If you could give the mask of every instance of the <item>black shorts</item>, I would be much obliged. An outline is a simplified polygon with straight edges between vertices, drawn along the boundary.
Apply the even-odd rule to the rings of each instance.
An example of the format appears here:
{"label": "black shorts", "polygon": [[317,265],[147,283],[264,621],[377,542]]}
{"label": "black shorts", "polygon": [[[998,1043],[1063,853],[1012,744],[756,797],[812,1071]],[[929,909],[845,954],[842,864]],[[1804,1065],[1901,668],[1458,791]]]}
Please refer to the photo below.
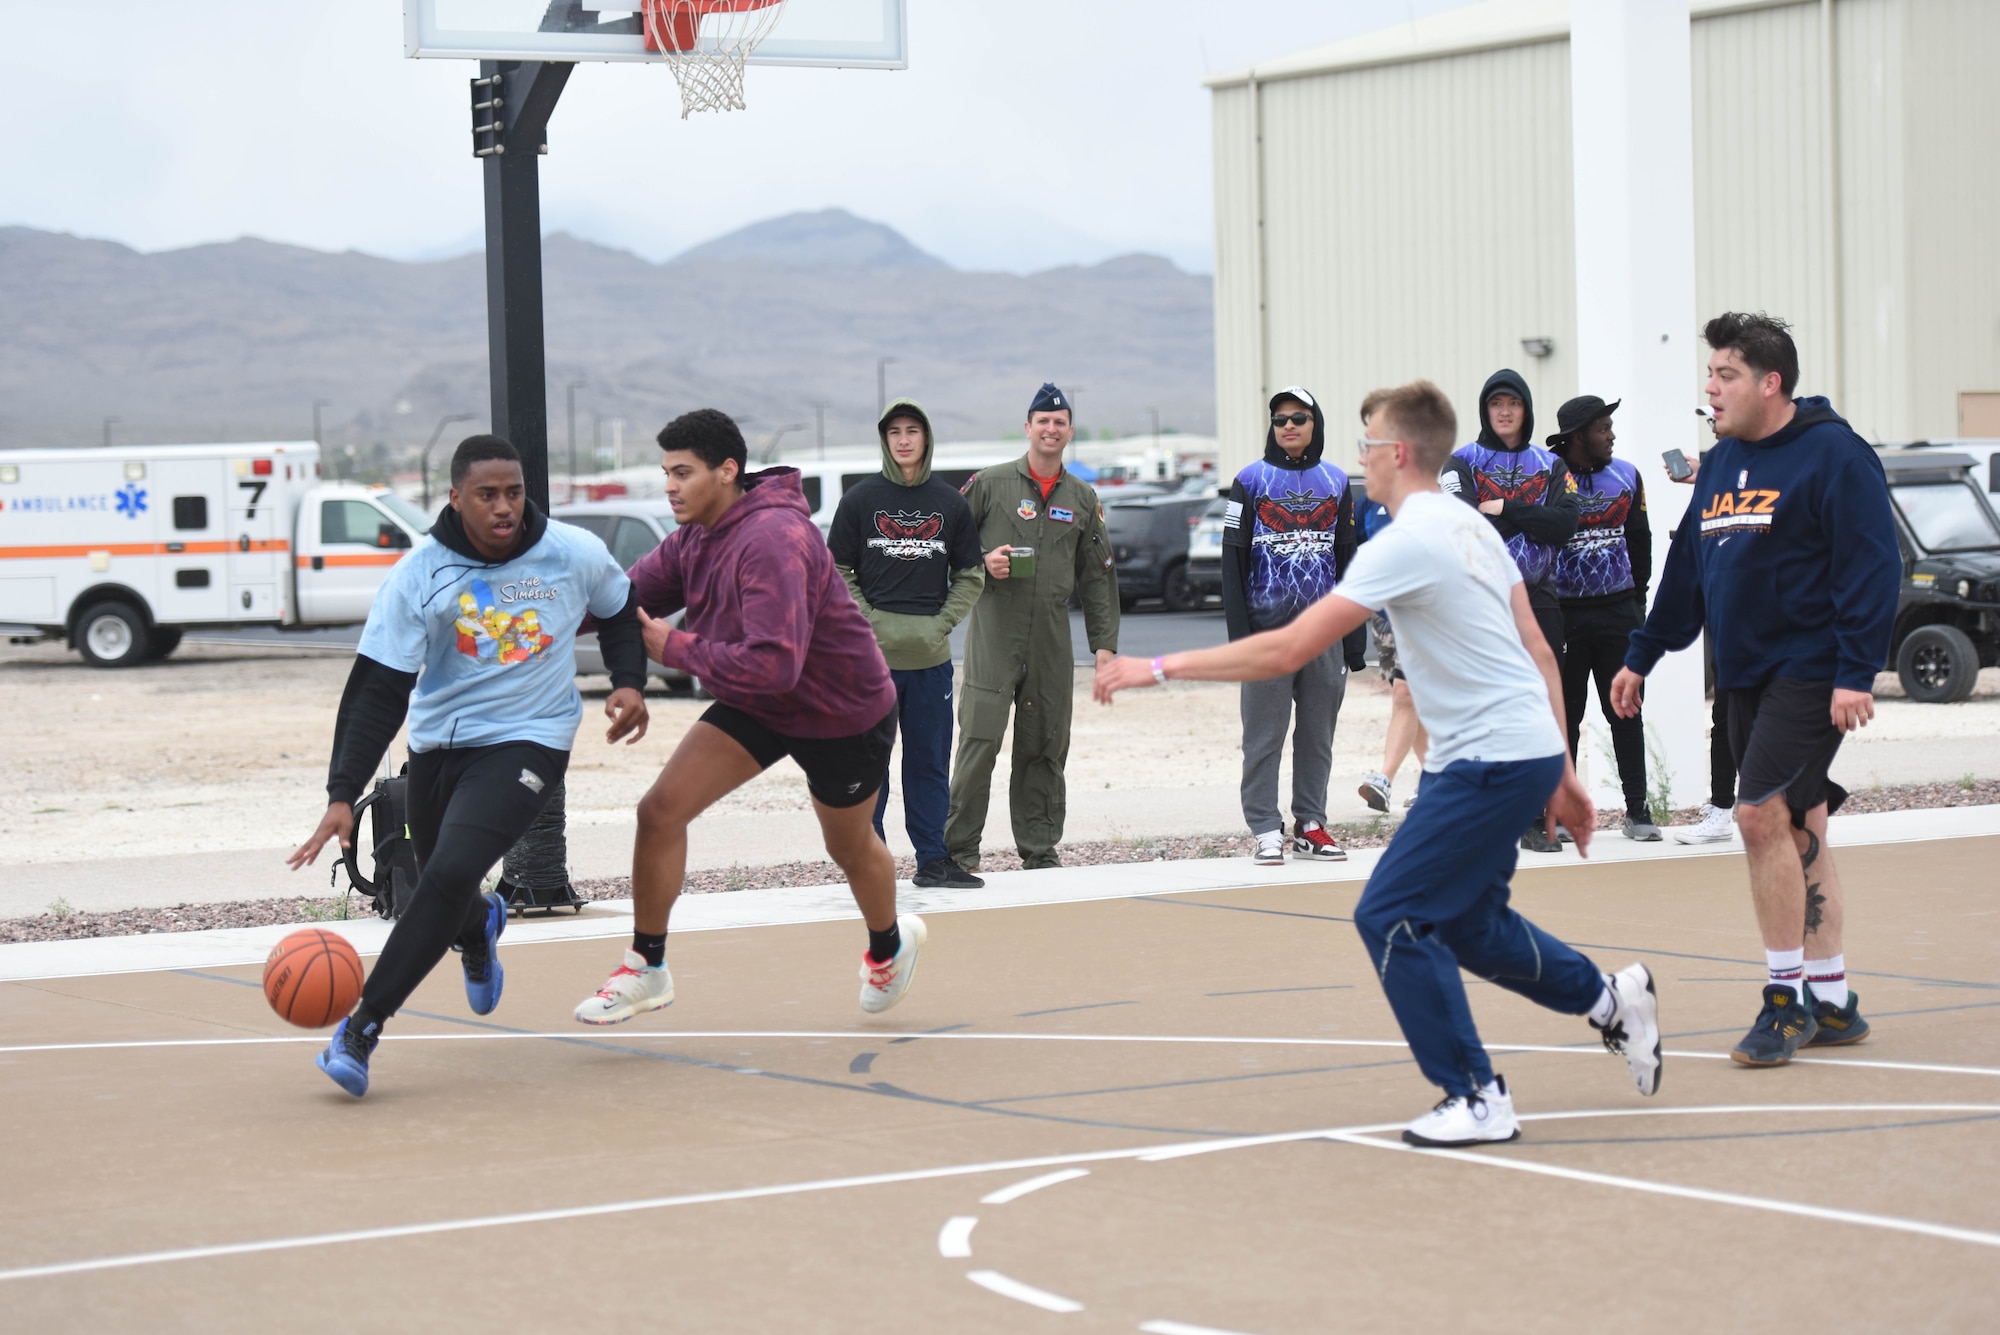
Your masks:
{"label": "black shorts", "polygon": [[1827,777],[1829,768],[1844,738],[1831,719],[1832,682],[1777,678],[1756,689],[1717,691],[1728,698],[1728,739],[1739,772],[1738,803],[1756,805],[1783,791],[1796,828],[1803,828],[1806,813],[1824,802],[1830,815],[1844,803],[1847,791]]}
{"label": "black shorts", "polygon": [[845,737],[825,739],[796,738],[780,734],[742,711],[718,702],[705,711],[700,720],[720,730],[741,745],[764,770],[789,754],[806,774],[810,795],[829,808],[850,808],[873,800],[886,776],[895,738],[897,712],[893,706],[876,725],[861,733]]}

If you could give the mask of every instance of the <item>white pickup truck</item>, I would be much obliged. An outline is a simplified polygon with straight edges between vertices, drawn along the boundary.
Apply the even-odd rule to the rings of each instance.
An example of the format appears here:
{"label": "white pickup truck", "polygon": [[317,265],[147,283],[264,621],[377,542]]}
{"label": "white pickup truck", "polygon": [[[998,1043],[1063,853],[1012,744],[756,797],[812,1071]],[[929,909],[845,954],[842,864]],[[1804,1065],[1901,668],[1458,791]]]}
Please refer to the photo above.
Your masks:
{"label": "white pickup truck", "polygon": [[118,668],[166,657],[189,629],[262,625],[299,628],[361,623],[388,570],[427,532],[431,517],[385,488],[323,482],[315,442],[277,442],[0,451],[0,633],[20,638],[64,638],[93,665]]}

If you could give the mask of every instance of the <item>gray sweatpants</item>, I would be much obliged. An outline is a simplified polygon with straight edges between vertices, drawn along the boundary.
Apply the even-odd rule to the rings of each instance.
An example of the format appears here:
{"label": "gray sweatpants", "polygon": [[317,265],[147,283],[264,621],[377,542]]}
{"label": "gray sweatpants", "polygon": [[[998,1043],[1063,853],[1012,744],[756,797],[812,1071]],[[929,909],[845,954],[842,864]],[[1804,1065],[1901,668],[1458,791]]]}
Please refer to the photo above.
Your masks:
{"label": "gray sweatpants", "polygon": [[1293,779],[1292,814],[1295,820],[1325,821],[1333,736],[1346,685],[1342,645],[1338,642],[1292,675],[1241,684],[1240,704],[1243,727],[1241,801],[1244,817],[1253,835],[1282,829],[1283,823],[1277,804],[1281,758],[1288,727],[1293,735]]}

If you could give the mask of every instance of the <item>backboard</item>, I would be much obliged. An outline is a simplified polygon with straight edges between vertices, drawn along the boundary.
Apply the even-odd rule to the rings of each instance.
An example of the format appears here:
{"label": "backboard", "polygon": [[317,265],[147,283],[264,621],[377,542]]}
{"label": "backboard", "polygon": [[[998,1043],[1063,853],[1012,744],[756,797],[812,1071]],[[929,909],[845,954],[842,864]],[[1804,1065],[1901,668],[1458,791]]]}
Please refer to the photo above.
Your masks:
{"label": "backboard", "polygon": [[[660,52],[647,50],[640,0],[404,0],[406,57],[538,61],[659,61]],[[754,65],[897,69],[907,68],[905,0],[789,0],[775,28],[747,59]]]}

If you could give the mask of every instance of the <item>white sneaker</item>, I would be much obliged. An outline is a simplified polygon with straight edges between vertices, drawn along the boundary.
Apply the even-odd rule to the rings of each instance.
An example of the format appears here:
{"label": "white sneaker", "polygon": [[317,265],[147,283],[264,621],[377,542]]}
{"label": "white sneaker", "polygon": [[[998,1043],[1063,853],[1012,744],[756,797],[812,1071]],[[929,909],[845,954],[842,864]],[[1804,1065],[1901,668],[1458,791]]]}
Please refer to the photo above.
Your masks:
{"label": "white sneaker", "polygon": [[1656,1094],[1662,1075],[1661,1041],[1657,1011],[1657,994],[1649,971],[1643,963],[1634,963],[1605,979],[1616,1005],[1608,1025],[1596,1026],[1607,1050],[1624,1057],[1628,1070],[1642,1096]]}
{"label": "white sneaker", "polygon": [[580,1024],[607,1025],[623,1022],[636,1015],[671,1005],[676,997],[671,973],[664,964],[657,968],[649,967],[644,956],[628,948],[622,965],[610,975],[603,987],[576,1007],[573,1016]]}
{"label": "white sneaker", "polygon": [[901,944],[892,961],[877,964],[865,951],[860,973],[861,980],[860,1005],[864,1012],[875,1014],[886,1011],[899,1003],[913,982],[918,955],[927,938],[927,929],[922,919],[915,915],[903,915],[897,918]]}
{"label": "white sneaker", "polygon": [[1733,808],[1720,808],[1705,802],[1700,809],[1701,820],[1694,826],[1674,828],[1671,832],[1674,839],[1683,844],[1704,844],[1730,841],[1735,835],[1735,817]]}
{"label": "white sneaker", "polygon": [[1368,807],[1376,811],[1385,813],[1390,810],[1392,800],[1391,789],[1391,780],[1382,772],[1372,772],[1367,774],[1358,789],[1358,794]]}
{"label": "white sneaker", "polygon": [[1266,866],[1283,865],[1286,859],[1286,841],[1282,830],[1265,832],[1256,836],[1256,844],[1253,858],[1255,865]]}
{"label": "white sneaker", "polygon": [[1426,1147],[1461,1147],[1516,1140],[1521,1133],[1504,1077],[1496,1075],[1493,1081],[1469,1098],[1453,1095],[1441,1100],[1432,1110],[1416,1119],[1403,1131],[1402,1139],[1409,1144]]}
{"label": "white sneaker", "polygon": [[1420,790],[1410,792],[1404,799],[1402,805],[1406,809],[1412,807],[1416,802],[1420,792]]}

